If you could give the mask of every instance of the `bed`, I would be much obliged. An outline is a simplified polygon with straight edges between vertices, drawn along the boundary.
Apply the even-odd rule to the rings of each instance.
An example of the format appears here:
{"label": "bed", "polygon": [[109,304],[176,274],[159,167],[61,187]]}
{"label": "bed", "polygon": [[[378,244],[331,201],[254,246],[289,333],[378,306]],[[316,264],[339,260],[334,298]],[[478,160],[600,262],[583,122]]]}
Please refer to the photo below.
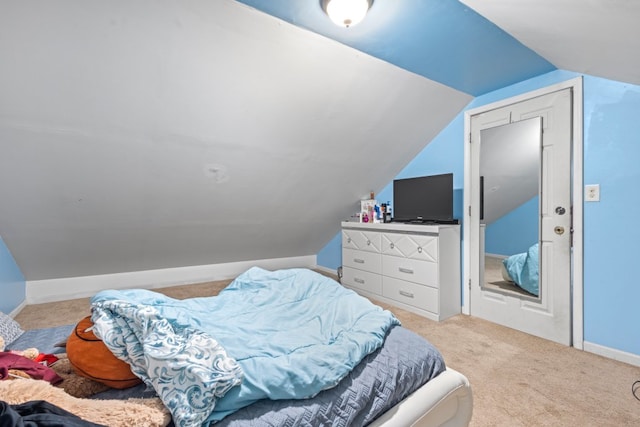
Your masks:
{"label": "bed", "polygon": [[528,248],[526,252],[515,254],[505,258],[502,262],[502,275],[505,280],[515,284],[522,289],[535,296],[539,296],[539,246],[537,242]]}
{"label": "bed", "polygon": [[[214,409],[203,422],[174,413],[175,425],[258,426],[295,425],[464,426],[471,420],[472,398],[470,385],[465,376],[446,366],[441,355],[429,342],[401,326],[395,317],[332,280],[310,270],[296,269],[273,272],[254,268],[241,275],[216,297],[190,300],[186,313],[180,302],[149,291],[105,291],[91,299],[96,332],[119,357],[136,359],[141,332],[136,330],[131,335],[122,331],[140,312],[123,323],[118,310],[145,307],[152,300],[152,315],[171,319],[169,323],[180,336],[171,340],[187,338],[202,339],[199,331],[206,331],[205,339],[213,337],[238,363],[225,365],[233,374],[239,367],[244,375],[242,382],[224,386],[225,390],[214,403]],[[311,344],[305,340],[298,342],[301,330],[295,331],[296,323],[321,323],[325,329],[349,320],[342,319],[350,310],[355,312],[357,334],[366,334],[365,344],[355,343],[350,335],[346,337],[348,356],[340,367],[333,363],[323,366],[335,350],[332,346]],[[258,357],[233,342],[247,328],[246,319],[253,319],[256,326],[265,319],[246,309],[238,310],[234,301],[249,300],[253,304],[261,304],[265,298],[276,303],[277,322],[284,322],[285,334],[260,338],[246,347],[260,348]],[[44,330],[28,331],[8,346],[15,349],[37,347],[43,352],[61,351],[50,346],[69,334],[73,325]],[[122,399],[160,395],[164,399],[162,387],[157,387],[147,365],[138,373],[146,384],[122,390],[113,389],[93,396],[98,399]],[[312,368],[300,373],[287,372],[283,380],[270,361],[252,367],[256,359],[271,358],[284,344],[284,351],[287,363],[296,364],[295,359],[316,361]],[[225,314],[219,319],[197,316],[198,307],[210,307],[217,304],[215,312]],[[302,296],[293,293],[300,283],[312,283]],[[311,312],[315,305],[330,315],[326,318]],[[329,332],[331,344],[341,340],[342,332],[337,334]],[[283,292],[266,298],[274,284]],[[292,349],[304,349],[299,355],[290,355]],[[150,327],[154,340],[159,332]],[[199,328],[182,328],[195,323]],[[314,300],[316,292],[321,297],[319,302]],[[147,327],[150,323],[146,317],[142,322]],[[285,318],[297,320],[290,325]],[[229,326],[231,319],[239,326]],[[260,305],[260,316],[266,309]],[[301,312],[295,314],[296,307],[301,307]],[[272,328],[262,325],[259,330]]]}

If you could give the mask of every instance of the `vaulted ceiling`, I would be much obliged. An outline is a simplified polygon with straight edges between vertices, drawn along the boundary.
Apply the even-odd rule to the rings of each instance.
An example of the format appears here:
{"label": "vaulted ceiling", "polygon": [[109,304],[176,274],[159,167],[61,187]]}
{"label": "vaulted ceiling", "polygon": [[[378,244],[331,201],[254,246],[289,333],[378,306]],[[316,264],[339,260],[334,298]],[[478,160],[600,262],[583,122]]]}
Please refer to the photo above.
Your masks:
{"label": "vaulted ceiling", "polygon": [[316,0],[237,0],[293,24],[313,31],[418,74],[475,96],[512,84],[557,68],[640,85],[640,28],[637,24],[640,17],[640,2],[625,0],[414,0],[375,0],[363,23],[350,28],[339,28],[329,21]]}
{"label": "vaulted ceiling", "polygon": [[467,105],[473,97],[559,68],[640,84],[638,2],[546,0],[376,0],[364,22],[347,30],[332,25],[316,0],[195,0],[168,2],[162,0],[91,2],[79,0],[2,0],[0,27],[0,234],[27,279],[34,280],[315,254],[337,233],[339,221],[351,215],[360,197],[383,187]]}

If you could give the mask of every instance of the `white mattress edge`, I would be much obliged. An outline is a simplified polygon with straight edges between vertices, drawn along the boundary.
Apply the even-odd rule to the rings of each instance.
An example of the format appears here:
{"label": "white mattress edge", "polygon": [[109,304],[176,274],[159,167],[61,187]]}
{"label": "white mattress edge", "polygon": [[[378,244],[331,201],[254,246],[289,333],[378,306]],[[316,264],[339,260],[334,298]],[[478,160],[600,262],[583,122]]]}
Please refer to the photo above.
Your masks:
{"label": "white mattress edge", "polygon": [[468,426],[472,415],[473,400],[470,383],[464,375],[448,367],[445,371],[427,383],[379,417],[369,426],[378,427],[403,427],[410,426],[421,427],[442,426],[451,427]]}

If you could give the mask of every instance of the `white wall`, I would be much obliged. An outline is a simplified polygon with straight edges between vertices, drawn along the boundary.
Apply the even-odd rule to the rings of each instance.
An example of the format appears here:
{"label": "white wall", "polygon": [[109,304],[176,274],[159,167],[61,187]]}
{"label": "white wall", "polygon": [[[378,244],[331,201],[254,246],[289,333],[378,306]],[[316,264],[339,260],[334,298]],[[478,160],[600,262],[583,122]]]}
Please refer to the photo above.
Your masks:
{"label": "white wall", "polygon": [[48,2],[5,0],[0,18],[0,163],[0,233],[28,281],[316,254],[331,238],[340,220],[349,215],[360,197],[387,182],[437,134],[467,103],[471,97],[229,0],[172,2],[55,0]]}

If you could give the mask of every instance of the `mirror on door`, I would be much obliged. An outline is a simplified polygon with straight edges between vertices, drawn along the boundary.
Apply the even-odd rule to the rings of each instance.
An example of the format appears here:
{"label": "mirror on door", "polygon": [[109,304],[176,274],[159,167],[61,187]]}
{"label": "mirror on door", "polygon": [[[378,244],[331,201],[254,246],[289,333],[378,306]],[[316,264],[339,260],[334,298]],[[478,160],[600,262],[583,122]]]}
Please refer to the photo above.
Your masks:
{"label": "mirror on door", "polygon": [[488,290],[516,295],[525,298],[540,298],[539,286],[540,266],[538,250],[540,234],[540,209],[539,205],[542,133],[541,118],[537,117],[516,122],[480,130],[480,265],[481,283],[484,290]]}

